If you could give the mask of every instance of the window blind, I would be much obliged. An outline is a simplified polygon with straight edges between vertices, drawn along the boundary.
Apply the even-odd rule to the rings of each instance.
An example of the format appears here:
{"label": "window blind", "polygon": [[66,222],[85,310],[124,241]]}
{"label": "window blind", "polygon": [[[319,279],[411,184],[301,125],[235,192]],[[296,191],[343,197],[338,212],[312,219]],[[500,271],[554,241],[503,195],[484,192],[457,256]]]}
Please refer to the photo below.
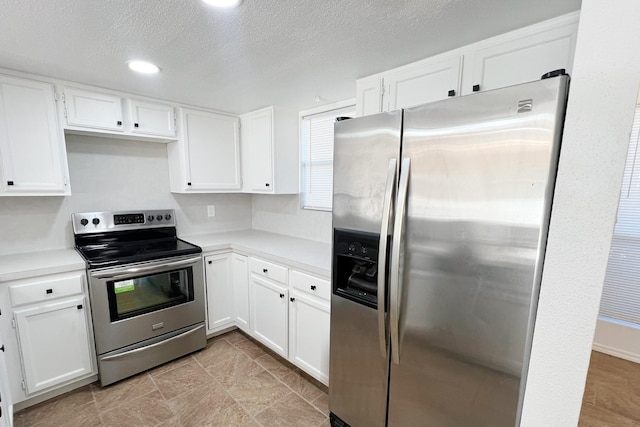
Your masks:
{"label": "window blind", "polygon": [[636,107],[624,173],[616,224],[612,241],[602,295],[600,310],[600,315],[640,325],[640,152],[638,151],[640,134],[640,105]]}
{"label": "window blind", "polygon": [[333,176],[333,161],[334,123],[336,118],[342,116],[355,117],[355,105],[343,108],[327,111],[303,117],[301,121],[302,157],[302,207],[306,209],[331,210],[332,206]]}

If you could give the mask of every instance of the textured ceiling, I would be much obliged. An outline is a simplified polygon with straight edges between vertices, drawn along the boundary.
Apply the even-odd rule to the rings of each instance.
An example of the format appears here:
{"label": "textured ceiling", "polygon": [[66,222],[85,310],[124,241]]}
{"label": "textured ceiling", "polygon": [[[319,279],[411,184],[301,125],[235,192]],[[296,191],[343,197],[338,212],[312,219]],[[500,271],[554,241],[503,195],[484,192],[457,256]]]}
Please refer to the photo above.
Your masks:
{"label": "textured ceiling", "polygon": [[[245,0],[238,9],[217,11],[198,0],[0,0],[0,67],[53,77],[235,113],[242,113],[273,104],[298,109],[311,108],[317,95],[325,102],[332,102],[355,96],[355,79],[379,72],[578,9],[581,0],[364,0],[356,1],[322,0]],[[124,64],[130,59],[147,59],[160,66],[163,72],[154,76],[134,75]]]}

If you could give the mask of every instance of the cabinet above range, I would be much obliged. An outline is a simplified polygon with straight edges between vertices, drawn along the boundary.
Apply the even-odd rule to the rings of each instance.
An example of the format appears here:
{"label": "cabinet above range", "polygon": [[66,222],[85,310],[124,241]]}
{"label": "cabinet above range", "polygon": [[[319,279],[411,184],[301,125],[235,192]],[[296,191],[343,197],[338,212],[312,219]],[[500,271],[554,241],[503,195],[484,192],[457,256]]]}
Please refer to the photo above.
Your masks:
{"label": "cabinet above range", "polygon": [[126,97],[113,93],[101,92],[65,86],[61,88],[63,104],[62,103],[63,126],[66,133],[100,135],[119,138],[167,141],[176,140],[176,125],[177,117],[176,110],[173,105]]}

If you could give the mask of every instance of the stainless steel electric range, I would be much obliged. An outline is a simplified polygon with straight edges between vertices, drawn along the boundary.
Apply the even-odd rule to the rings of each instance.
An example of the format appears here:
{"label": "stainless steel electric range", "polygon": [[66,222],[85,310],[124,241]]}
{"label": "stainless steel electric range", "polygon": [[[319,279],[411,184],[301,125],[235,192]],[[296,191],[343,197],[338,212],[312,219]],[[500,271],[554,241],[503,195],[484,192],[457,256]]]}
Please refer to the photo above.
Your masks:
{"label": "stainless steel electric range", "polygon": [[177,238],[174,210],[74,213],[72,217],[76,248],[86,261],[100,381],[104,386],[202,348],[206,345],[204,297],[204,279],[201,248]]}

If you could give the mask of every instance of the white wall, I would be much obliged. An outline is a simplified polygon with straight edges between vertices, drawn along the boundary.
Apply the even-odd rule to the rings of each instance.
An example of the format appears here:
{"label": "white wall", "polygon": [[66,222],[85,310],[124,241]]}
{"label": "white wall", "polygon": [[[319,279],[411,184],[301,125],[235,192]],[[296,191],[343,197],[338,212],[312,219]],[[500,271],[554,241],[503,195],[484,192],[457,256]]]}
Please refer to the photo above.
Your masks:
{"label": "white wall", "polygon": [[[60,248],[74,247],[70,216],[72,212],[175,208],[178,233],[182,235],[251,228],[251,196],[242,194],[190,195],[170,194],[169,186],[166,144],[72,135],[66,135],[72,195],[67,197],[12,197],[0,199],[0,255]],[[207,217],[206,207],[209,203],[216,206],[216,217]]]}
{"label": "white wall", "polygon": [[583,0],[569,101],[548,242],[521,426],[568,426],[577,425],[608,257],[636,97],[640,81],[640,24],[640,2],[625,0]]}
{"label": "white wall", "polygon": [[327,243],[331,243],[332,221],[332,212],[300,209],[299,195],[252,195],[252,228],[260,230],[283,234]]}

